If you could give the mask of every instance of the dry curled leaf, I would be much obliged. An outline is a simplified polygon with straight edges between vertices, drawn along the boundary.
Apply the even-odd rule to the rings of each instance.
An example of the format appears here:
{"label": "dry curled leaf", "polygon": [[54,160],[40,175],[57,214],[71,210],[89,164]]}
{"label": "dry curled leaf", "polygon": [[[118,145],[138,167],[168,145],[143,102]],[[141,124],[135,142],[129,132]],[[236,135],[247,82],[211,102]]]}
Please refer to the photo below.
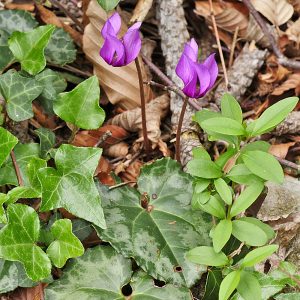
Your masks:
{"label": "dry curled leaf", "polygon": [[[101,85],[109,100],[113,104],[117,104],[126,109],[132,109],[140,106],[140,99],[139,84],[137,72],[134,62],[122,68],[117,68],[109,65],[100,57],[99,52],[100,49],[103,44],[103,40],[101,36],[101,30],[107,18],[107,13],[98,4],[96,0],[92,0],[89,5],[88,9],[86,13],[91,23],[86,26],[83,38],[83,49],[87,57],[94,64],[94,72],[99,79]],[[144,84],[145,97],[147,103],[152,97],[152,93],[150,87]],[[122,37],[128,29],[123,21],[122,24],[120,33]],[[145,70],[142,63],[141,63],[144,80],[147,80]]]}
{"label": "dry curled leaf", "polygon": [[300,12],[300,1],[298,0],[288,0],[288,2],[292,5],[293,5],[295,12],[297,12],[299,16]]}
{"label": "dry curled leaf", "polygon": [[285,32],[285,33],[290,41],[292,41],[296,43],[298,50],[300,46],[300,17],[298,20],[294,22],[290,22],[288,25],[288,29]]}
{"label": "dry curled leaf", "polygon": [[283,93],[292,89],[295,89],[295,93],[297,96],[300,95],[300,73],[298,72],[296,73],[294,73],[289,76],[286,81],[285,81],[279,86],[274,89],[271,95],[278,96],[282,95]]}
{"label": "dry curled leaf", "polygon": [[286,156],[290,147],[294,146],[296,142],[289,142],[291,143],[287,143],[271,145],[270,150],[269,148],[269,153],[271,153],[271,154],[281,158],[284,159]]}
{"label": "dry curled leaf", "polygon": [[124,170],[121,172],[120,173],[120,177],[123,181],[128,182],[138,181],[137,180],[137,179],[140,173],[140,170],[143,165],[142,161],[136,160],[127,166],[125,162]]}
{"label": "dry curled leaf", "polygon": [[129,149],[129,145],[128,144],[124,142],[120,142],[120,143],[115,144],[104,150],[104,154],[111,157],[115,158],[120,157],[125,157],[128,153]]}
{"label": "dry curled leaf", "polygon": [[152,6],[153,2],[153,0],[139,0],[133,12],[133,15],[131,19],[130,20],[131,23],[138,21],[142,22],[144,20]]}
{"label": "dry curled leaf", "polygon": [[260,12],[263,16],[267,18],[270,22],[276,26],[279,26],[287,22],[292,16],[294,12],[294,7],[285,0],[251,0],[252,3],[256,10]]}

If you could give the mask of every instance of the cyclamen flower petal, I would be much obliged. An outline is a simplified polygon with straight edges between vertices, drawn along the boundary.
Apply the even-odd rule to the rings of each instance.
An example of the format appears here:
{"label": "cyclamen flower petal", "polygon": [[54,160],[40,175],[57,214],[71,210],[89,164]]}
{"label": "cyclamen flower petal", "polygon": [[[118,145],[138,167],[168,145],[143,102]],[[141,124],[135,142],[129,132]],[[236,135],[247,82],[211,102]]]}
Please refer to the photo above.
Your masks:
{"label": "cyclamen flower petal", "polygon": [[114,13],[106,22],[101,32],[102,35],[105,40],[103,45],[100,51],[100,56],[110,65],[117,67],[128,65],[130,63],[135,60],[139,53],[141,48],[141,40],[139,30],[142,22],[138,22],[129,28],[127,32],[121,40],[117,36],[120,30],[121,26],[121,18],[118,13]]}

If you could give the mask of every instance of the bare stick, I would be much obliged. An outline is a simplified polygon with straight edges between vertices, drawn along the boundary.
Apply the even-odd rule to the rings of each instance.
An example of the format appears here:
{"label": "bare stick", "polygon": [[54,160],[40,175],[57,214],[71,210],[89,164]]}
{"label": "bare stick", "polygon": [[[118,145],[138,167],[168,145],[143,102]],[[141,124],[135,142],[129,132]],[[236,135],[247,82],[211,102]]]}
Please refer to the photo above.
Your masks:
{"label": "bare stick", "polygon": [[180,163],[181,163],[180,156],[180,145],[181,133],[184,117],[186,109],[188,102],[189,97],[185,97],[185,99],[181,109],[180,117],[179,118],[177,130],[176,137],[176,144],[175,149],[176,153],[175,154],[176,160]]}
{"label": "bare stick", "polygon": [[16,159],[13,149],[10,153],[10,154],[12,161],[14,167],[18,182],[19,186],[23,186],[24,184],[23,179],[21,174],[20,169],[16,160]]}
{"label": "bare stick", "polygon": [[149,142],[147,132],[146,110],[146,104],[144,90],[142,73],[140,65],[138,58],[136,58],[135,61],[136,66],[138,74],[139,84],[140,89],[141,105],[142,124],[142,128],[144,143],[146,153],[147,157],[147,160],[149,160],[149,152],[150,154],[149,147]]}
{"label": "bare stick", "polygon": [[287,160],[281,158],[277,156],[275,156],[275,157],[282,166],[285,166],[290,168],[293,169],[298,170],[296,171],[300,172],[300,166],[294,163]]}
{"label": "bare stick", "polygon": [[232,66],[234,57],[234,51],[236,46],[238,35],[239,30],[239,26],[237,26],[234,33],[233,40],[231,47],[230,57],[229,60],[228,67],[230,68]]}
{"label": "bare stick", "polygon": [[108,130],[99,138],[100,139],[96,142],[98,143],[95,143],[94,147],[98,147],[102,145],[108,138],[112,136],[112,132]]}
{"label": "bare stick", "polygon": [[296,61],[291,59],[289,59],[282,54],[277,44],[276,40],[274,36],[260,15],[256,10],[252,4],[250,0],[243,0],[243,2],[247,7],[254,18],[260,27],[263,32],[270,42],[273,51],[277,57],[280,64],[284,66],[296,69],[300,69],[300,61]]}
{"label": "bare stick", "polygon": [[219,53],[221,61],[224,74],[224,78],[226,87],[228,90],[228,84],[229,84],[227,72],[225,62],[221,45],[220,40],[216,23],[214,14],[212,0],[209,0],[211,17],[214,31],[218,48]]}

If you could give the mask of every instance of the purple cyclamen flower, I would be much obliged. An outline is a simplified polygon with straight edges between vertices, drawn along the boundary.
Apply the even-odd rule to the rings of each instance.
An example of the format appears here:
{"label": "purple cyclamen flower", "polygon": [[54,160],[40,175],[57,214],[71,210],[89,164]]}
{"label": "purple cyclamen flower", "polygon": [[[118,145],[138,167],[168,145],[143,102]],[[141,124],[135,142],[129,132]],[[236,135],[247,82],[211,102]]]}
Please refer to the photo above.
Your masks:
{"label": "purple cyclamen flower", "polygon": [[117,36],[120,30],[121,26],[121,18],[118,13],[114,13],[105,23],[102,29],[101,33],[105,41],[100,51],[100,56],[110,65],[117,67],[128,65],[130,63],[135,60],[139,53],[141,48],[141,40],[139,30],[142,22],[138,22],[129,28],[127,32],[121,40]]}
{"label": "purple cyclamen flower", "polygon": [[184,50],[176,68],[176,74],[181,78],[184,83],[184,87],[182,91],[189,97],[194,98],[199,98],[205,95],[213,86],[216,80],[218,73],[218,67],[215,58],[215,54],[211,54],[209,57],[208,56],[202,64],[197,61],[198,57],[198,46],[195,40],[191,39],[190,43],[186,43]]}

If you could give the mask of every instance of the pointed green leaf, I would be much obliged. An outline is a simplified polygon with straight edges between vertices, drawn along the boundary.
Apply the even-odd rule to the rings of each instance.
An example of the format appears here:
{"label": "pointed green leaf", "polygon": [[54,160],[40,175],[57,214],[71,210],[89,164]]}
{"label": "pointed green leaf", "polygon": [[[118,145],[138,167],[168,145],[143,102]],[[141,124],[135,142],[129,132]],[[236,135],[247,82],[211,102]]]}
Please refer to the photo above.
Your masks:
{"label": "pointed green leaf", "polygon": [[242,271],[240,281],[237,287],[237,290],[242,297],[246,300],[253,300],[253,299],[257,300],[261,300],[262,298],[262,294],[261,287],[258,280],[250,272]]}
{"label": "pointed green leaf", "polygon": [[226,217],[226,213],[224,205],[224,203],[218,195],[217,194],[215,195],[211,195],[208,201],[202,204],[200,200],[200,202],[198,202],[199,209],[200,208],[204,211],[220,219],[225,219]]}
{"label": "pointed green leaf", "polygon": [[109,11],[113,9],[117,6],[120,1],[121,0],[97,0],[97,1],[102,8],[106,11]]}
{"label": "pointed green leaf", "polygon": [[19,32],[17,31],[12,34],[9,40],[9,47],[15,57],[21,64],[22,70],[24,70],[30,74],[34,75],[40,72],[45,68],[46,64],[46,60],[44,55],[44,51],[55,28],[53,25],[48,25],[44,26],[41,26],[28,32]]}
{"label": "pointed green leaf", "polygon": [[209,154],[204,148],[204,147],[200,146],[202,147],[196,147],[192,149],[193,158],[196,159],[205,159],[211,161],[211,158]]}
{"label": "pointed green leaf", "polygon": [[202,192],[198,193],[194,192],[193,195],[191,205],[193,210],[201,210],[202,205],[206,204],[209,200],[211,195],[211,192]]}
{"label": "pointed green leaf", "polygon": [[275,237],[275,233],[273,229],[268,225],[264,223],[256,218],[250,217],[243,217],[238,220],[243,221],[250,223],[251,223],[257,226],[262,230],[264,231],[267,236],[268,240],[270,240]]}
{"label": "pointed green leaf", "polygon": [[92,76],[92,77],[79,84],[76,88],[69,92],[60,94],[58,98],[54,103],[54,112],[61,118],[65,121],[69,122],[81,128],[86,129],[95,129],[99,128],[102,124],[105,118],[105,113],[103,109],[99,106],[99,101],[100,93],[99,84],[98,80],[96,76]]}
{"label": "pointed green leaf", "polygon": [[255,201],[259,196],[263,190],[265,185],[261,182],[255,182],[249,186],[243,191],[241,193],[234,202],[230,210],[230,216],[233,217],[243,212],[255,202]]}
{"label": "pointed green leaf", "polygon": [[188,173],[194,176],[210,179],[208,178],[218,178],[222,176],[222,172],[220,167],[215,164],[215,163],[209,160],[203,159],[194,159],[190,161],[189,161],[187,165]]}
{"label": "pointed green leaf", "polygon": [[7,200],[8,199],[7,194],[0,193],[0,224],[6,224],[7,222],[6,213],[3,207],[3,205]]}
{"label": "pointed green leaf", "polygon": [[8,224],[1,229],[0,234],[0,257],[12,261],[20,261],[24,266],[28,277],[34,281],[40,280],[50,275],[51,269],[51,264],[47,255],[36,244],[39,235],[40,225],[38,216],[34,209],[28,206],[20,204],[10,204],[7,211],[8,215]]}
{"label": "pointed green leaf", "polygon": [[7,103],[7,112],[10,118],[16,121],[22,121],[33,117],[32,106],[32,101],[38,97],[42,91],[42,85],[34,79],[21,76],[19,73],[12,69],[0,76],[0,92],[6,101]]}
{"label": "pointed green leaf", "polygon": [[223,219],[225,220],[221,220],[217,225],[214,230],[213,237],[213,247],[215,251],[217,253],[221,251],[230,238],[232,231],[232,222],[229,220]]}
{"label": "pointed green leaf", "polygon": [[97,148],[78,147],[62,144],[55,155],[55,159],[56,169],[50,167],[39,170],[38,177],[42,187],[42,196],[41,211],[48,211],[53,209],[62,207],[77,216],[91,222],[100,227],[104,228],[106,227],[100,198],[93,180],[93,175],[101,156],[102,150]]}
{"label": "pointed green leaf", "polygon": [[221,101],[221,111],[223,116],[234,120],[241,124],[243,120],[242,110],[237,100],[231,95],[227,93],[226,93],[222,96]]}
{"label": "pointed green leaf", "polygon": [[231,205],[232,201],[232,194],[230,189],[226,182],[221,178],[217,178],[219,179],[214,180],[214,183],[216,190],[220,196],[224,201],[227,205]]}
{"label": "pointed green leaf", "polygon": [[215,161],[216,164],[221,168],[223,168],[231,157],[233,157],[237,152],[238,151],[234,148],[230,146],[227,149],[227,151],[221,154]]}
{"label": "pointed green leaf", "polygon": [[203,121],[213,118],[218,118],[223,116],[219,113],[215,112],[205,109],[199,111],[198,111],[194,114],[193,121],[198,122],[200,126]]}
{"label": "pointed green leaf", "polygon": [[[7,68],[14,60],[14,57],[12,53],[9,48],[8,43],[9,35],[7,32],[0,29],[0,54],[1,52],[0,59],[0,72]],[[1,15],[0,17],[1,19]]]}
{"label": "pointed green leaf", "polygon": [[194,191],[196,193],[200,193],[204,191],[209,185],[210,184],[210,180],[208,179],[200,178],[196,178],[198,179],[195,179],[193,183]]}
{"label": "pointed green leaf", "polygon": [[47,249],[46,253],[50,258],[54,265],[59,268],[63,267],[68,259],[80,256],[84,254],[84,248],[80,241],[72,232],[72,224],[70,220],[66,219],[62,219],[56,221],[51,228],[51,232],[55,241],[53,241]]}
{"label": "pointed green leaf", "polygon": [[257,182],[262,182],[262,179],[259,177],[255,175],[247,168],[245,164],[238,164],[234,166],[233,167],[227,175],[226,177],[227,177],[232,181],[240,184],[249,185],[255,184]]}
{"label": "pointed green leaf", "polygon": [[27,165],[27,174],[29,179],[29,183],[31,187],[38,191],[41,196],[41,186],[40,182],[38,178],[38,173],[40,169],[48,167],[47,166],[47,162],[44,160],[37,157],[34,157],[30,159]]}
{"label": "pointed green leaf", "polygon": [[261,151],[255,150],[257,151],[249,151],[243,154],[242,155],[242,159],[246,166],[251,172],[260,177],[266,180],[277,183],[282,183],[284,179],[284,174],[281,166],[277,160],[271,154]]}
{"label": "pointed green leaf", "polygon": [[41,194],[34,189],[30,187],[26,186],[19,186],[14,188],[7,193],[8,198],[6,202],[8,204],[14,203],[19,199],[24,198],[29,199],[34,198],[38,198],[40,195]]}
{"label": "pointed green leaf", "polygon": [[240,281],[240,273],[242,273],[238,270],[230,273],[224,278],[220,286],[219,295],[219,300],[227,300],[235,289],[236,289]]}
{"label": "pointed green leaf", "polygon": [[215,252],[214,248],[212,247],[205,246],[201,246],[193,249],[187,252],[186,256],[191,262],[202,265],[213,266],[222,266],[227,265],[229,261],[226,255],[222,252]]}
{"label": "pointed green leaf", "polygon": [[42,158],[46,158],[47,155],[49,150],[55,145],[55,134],[50,130],[46,128],[39,128],[34,131],[38,136],[40,140],[40,150],[41,156]]}
{"label": "pointed green leaf", "polygon": [[262,141],[257,141],[244,145],[246,146],[242,147],[240,152],[243,153],[244,153],[248,151],[252,151],[257,150],[265,152],[268,152],[271,146],[268,142]]}
{"label": "pointed green leaf", "polygon": [[5,129],[1,127],[0,128],[0,168],[4,162],[5,162],[11,151],[15,146],[18,142],[18,139],[8,131]]}
{"label": "pointed green leaf", "polygon": [[203,300],[214,300],[218,299],[219,288],[223,278],[222,276],[222,272],[220,270],[216,269],[208,269],[208,273],[206,281],[205,289],[205,293],[202,299]]}

